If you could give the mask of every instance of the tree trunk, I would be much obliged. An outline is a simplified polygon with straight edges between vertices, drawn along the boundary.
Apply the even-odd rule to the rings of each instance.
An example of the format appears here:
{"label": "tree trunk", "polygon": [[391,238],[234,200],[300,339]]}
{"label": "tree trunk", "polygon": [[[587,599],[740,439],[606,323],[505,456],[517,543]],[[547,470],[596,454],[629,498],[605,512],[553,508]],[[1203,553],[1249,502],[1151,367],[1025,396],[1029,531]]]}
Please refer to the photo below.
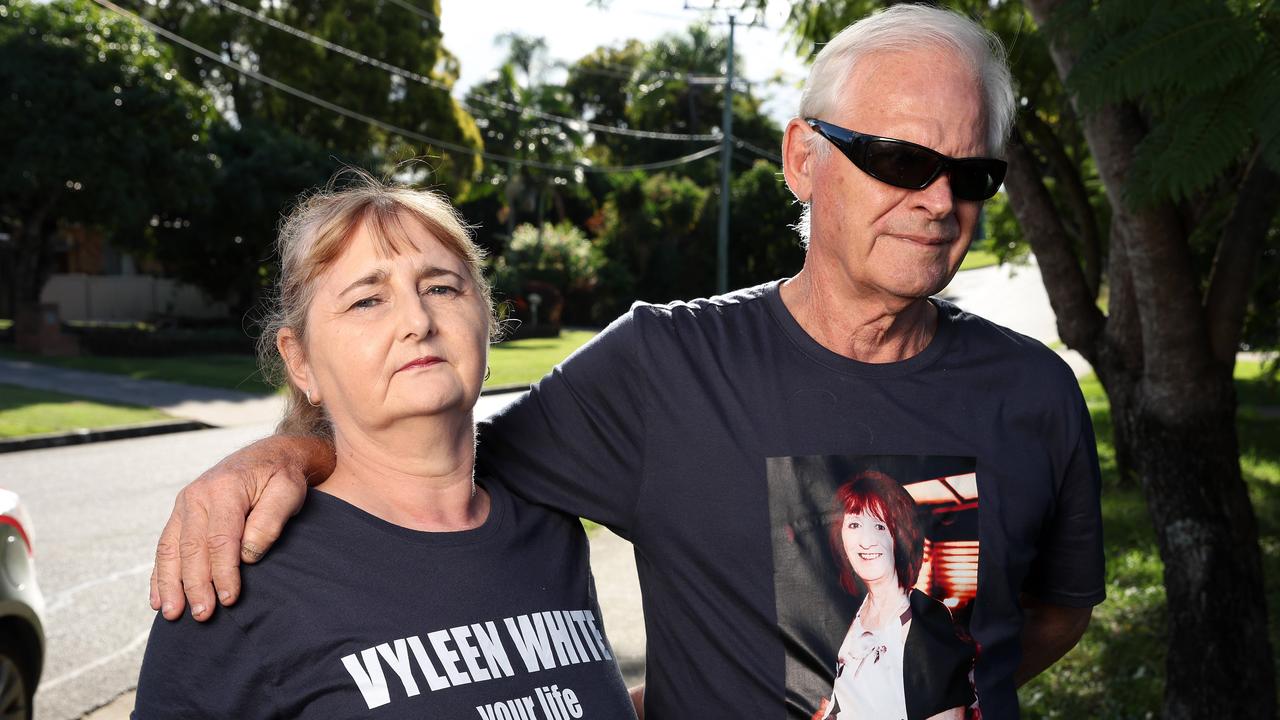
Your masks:
{"label": "tree trunk", "polygon": [[50,193],[17,225],[13,240],[14,246],[11,283],[14,290],[15,310],[22,304],[38,302],[49,268],[49,249],[47,241],[51,228],[51,211],[61,193],[55,191]]}
{"label": "tree trunk", "polygon": [[1267,629],[1267,616],[1256,522],[1240,470],[1235,421],[1235,401],[1229,371],[1186,391],[1205,395],[1204,412],[1171,421],[1128,382],[1118,382],[1111,395],[1113,416],[1127,429],[1126,450],[1139,476],[1162,556],[1168,611],[1168,638],[1163,716],[1166,720],[1200,720],[1204,718],[1273,718],[1275,714],[1275,676]]}
{"label": "tree trunk", "polygon": [[[1206,717],[1275,718],[1276,689],[1256,522],[1240,469],[1232,375],[1233,359],[1215,359],[1209,321],[1201,301],[1199,279],[1192,270],[1186,229],[1168,204],[1138,209],[1127,207],[1122,190],[1137,147],[1147,134],[1135,106],[1118,102],[1083,115],[1085,136],[1112,205],[1110,310],[1095,364],[1112,404],[1117,454],[1139,477],[1164,566],[1169,632],[1163,717],[1167,720],[1199,720]],[[1068,38],[1051,37],[1050,53],[1060,78],[1068,78],[1077,58]],[[1043,28],[1061,0],[1027,0],[1027,8]],[[1044,275],[1049,292],[1069,293],[1058,278]]]}

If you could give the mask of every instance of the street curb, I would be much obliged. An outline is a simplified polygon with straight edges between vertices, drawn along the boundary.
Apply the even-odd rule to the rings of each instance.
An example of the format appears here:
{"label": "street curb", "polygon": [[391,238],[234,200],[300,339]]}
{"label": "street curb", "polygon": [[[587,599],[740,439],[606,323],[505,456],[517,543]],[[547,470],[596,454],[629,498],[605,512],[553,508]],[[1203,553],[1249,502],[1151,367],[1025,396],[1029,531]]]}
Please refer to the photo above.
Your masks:
{"label": "street curb", "polygon": [[0,440],[0,454],[4,453],[91,443],[164,434],[184,432],[207,429],[213,427],[204,423],[188,420],[173,420],[95,429],[83,429],[62,433],[52,433]]}

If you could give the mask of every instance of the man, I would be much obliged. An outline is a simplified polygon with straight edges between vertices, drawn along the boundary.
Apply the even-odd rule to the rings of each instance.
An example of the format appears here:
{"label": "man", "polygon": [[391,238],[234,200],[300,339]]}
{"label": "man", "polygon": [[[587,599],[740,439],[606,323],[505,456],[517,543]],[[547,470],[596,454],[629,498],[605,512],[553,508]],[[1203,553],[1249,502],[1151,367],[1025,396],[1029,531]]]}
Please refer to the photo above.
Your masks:
{"label": "man", "polygon": [[[1004,177],[999,155],[1011,120],[1014,97],[998,44],[975,24],[946,10],[899,5],[846,28],[816,58],[799,113],[787,126],[783,146],[786,183],[805,207],[806,264],[794,278],[708,300],[633,308],[481,431],[481,462],[529,498],[600,522],[634,542],[648,633],[645,709],[650,718],[839,716],[844,710],[827,695],[837,675],[862,671],[885,657],[910,655],[923,626],[907,609],[858,606],[828,582],[825,499],[854,470],[893,471],[933,523],[924,570],[915,586],[948,605],[978,648],[972,676],[976,700],[986,718],[1016,717],[1016,687],[1057,660],[1077,642],[1103,592],[1098,468],[1089,417],[1070,370],[1050,350],[929,296],[947,285],[971,243],[981,206]],[[151,603],[172,619],[183,610],[183,587],[198,619],[210,616],[215,591],[226,605],[239,593],[236,547],[250,563],[260,557],[301,502],[304,472],[324,472],[328,450],[315,441],[276,437],[239,452],[183,491],[158,550]],[[910,718],[969,712],[965,707],[933,706],[914,690],[936,682],[928,676],[906,678],[897,704]],[[887,638],[859,655],[858,668],[836,650],[853,614]],[[871,568],[894,550],[854,547],[850,556]],[[965,548],[976,555],[948,565]]]}

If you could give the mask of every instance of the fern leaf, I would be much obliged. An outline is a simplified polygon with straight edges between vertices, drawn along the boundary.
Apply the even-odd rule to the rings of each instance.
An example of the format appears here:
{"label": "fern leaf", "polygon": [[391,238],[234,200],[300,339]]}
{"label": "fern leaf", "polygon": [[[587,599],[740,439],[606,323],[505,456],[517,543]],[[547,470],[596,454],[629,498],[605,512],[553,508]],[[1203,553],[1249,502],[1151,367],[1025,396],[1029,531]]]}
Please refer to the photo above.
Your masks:
{"label": "fern leaf", "polygon": [[1246,83],[1238,83],[1228,92],[1207,93],[1190,98],[1156,125],[1135,151],[1134,163],[1126,184],[1126,197],[1132,204],[1143,205],[1167,198],[1180,201],[1207,187],[1252,145],[1253,137]]}
{"label": "fern leaf", "polygon": [[1167,92],[1190,94],[1221,87],[1251,71],[1263,52],[1252,23],[1234,14],[1221,2],[1193,4],[1170,12],[1154,12],[1140,25],[1115,37],[1091,56],[1082,59],[1069,80],[1069,85],[1089,108],[1125,99],[1140,99],[1149,94]]}
{"label": "fern leaf", "polygon": [[1253,122],[1258,138],[1261,156],[1274,171],[1280,172],[1280,49],[1272,45],[1259,65],[1258,72],[1251,77],[1251,87],[1249,91],[1250,105]]}

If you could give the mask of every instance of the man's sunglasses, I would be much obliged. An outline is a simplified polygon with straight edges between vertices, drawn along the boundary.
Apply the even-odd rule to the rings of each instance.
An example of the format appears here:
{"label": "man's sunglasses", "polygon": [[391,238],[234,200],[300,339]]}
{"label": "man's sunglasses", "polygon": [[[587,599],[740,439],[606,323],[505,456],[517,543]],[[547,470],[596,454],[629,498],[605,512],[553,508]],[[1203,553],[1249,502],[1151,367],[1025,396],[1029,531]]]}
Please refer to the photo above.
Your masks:
{"label": "man's sunglasses", "polygon": [[1006,162],[992,158],[952,158],[920,145],[897,139],[863,134],[813,118],[807,118],[806,122],[818,133],[834,144],[855,166],[872,177],[892,186],[915,190],[925,189],[942,173],[948,174],[953,195],[960,200],[981,201],[991,198],[1002,184],[1007,168]]}

